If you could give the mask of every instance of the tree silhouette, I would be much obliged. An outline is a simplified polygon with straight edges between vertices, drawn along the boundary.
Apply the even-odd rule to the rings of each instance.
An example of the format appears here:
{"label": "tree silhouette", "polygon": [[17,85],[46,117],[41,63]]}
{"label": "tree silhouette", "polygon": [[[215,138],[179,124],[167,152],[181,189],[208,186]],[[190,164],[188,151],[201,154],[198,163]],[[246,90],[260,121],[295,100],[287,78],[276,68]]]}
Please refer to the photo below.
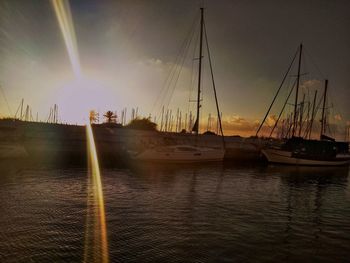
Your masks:
{"label": "tree silhouette", "polygon": [[151,119],[147,118],[141,118],[143,119],[135,118],[137,119],[133,119],[126,127],[131,129],[144,130],[150,130],[155,131],[157,126],[157,124],[149,120]]}
{"label": "tree silhouette", "polygon": [[96,110],[91,110],[89,114],[89,119],[91,124],[96,123],[98,123],[99,119],[99,115],[98,112],[94,111]]}
{"label": "tree silhouette", "polygon": [[103,116],[105,117],[106,121],[106,123],[116,123],[117,117],[112,111],[107,111]]}

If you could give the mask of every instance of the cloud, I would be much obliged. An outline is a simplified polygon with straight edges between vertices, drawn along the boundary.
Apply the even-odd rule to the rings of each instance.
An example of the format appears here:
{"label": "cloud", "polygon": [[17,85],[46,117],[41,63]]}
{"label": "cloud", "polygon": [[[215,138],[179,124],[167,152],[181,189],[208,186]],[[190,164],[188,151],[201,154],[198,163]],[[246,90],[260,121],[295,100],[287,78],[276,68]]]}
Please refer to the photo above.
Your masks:
{"label": "cloud", "polygon": [[340,121],[342,120],[342,116],[340,114],[336,114],[334,117],[335,120]]}
{"label": "cloud", "polygon": [[277,116],[275,115],[269,115],[266,119],[266,121],[265,121],[267,125],[271,127],[271,126],[275,125],[275,124],[277,120]]}
{"label": "cloud", "polygon": [[[248,119],[238,115],[232,115],[228,116],[224,116],[222,121],[223,127],[225,134],[229,135],[233,135],[250,136],[255,135],[260,125],[261,121],[256,119]],[[260,131],[259,135],[261,136],[265,136],[270,134],[272,128],[275,124],[277,120],[277,116],[275,115],[269,115],[266,120],[264,125]]]}
{"label": "cloud", "polygon": [[322,88],[323,85],[322,82],[316,79],[311,79],[313,80],[307,80],[305,81],[301,84],[301,88],[306,89],[310,89],[315,90],[321,88]]}
{"label": "cloud", "polygon": [[237,115],[232,115],[234,116],[230,116],[226,117],[224,121],[233,125],[238,125],[240,126],[247,122],[246,121],[245,119]]}
{"label": "cloud", "polygon": [[222,123],[225,134],[230,135],[236,135],[249,136],[255,134],[256,130],[259,125],[259,123],[256,119],[252,121],[238,115],[231,115],[229,116],[223,117]]}
{"label": "cloud", "polygon": [[[258,128],[260,124],[260,120],[251,120],[238,115],[232,115],[228,116],[224,116],[222,122],[225,135],[240,135],[244,137],[255,135]],[[259,136],[269,136],[272,128],[275,124],[277,120],[277,115],[269,115],[266,120],[265,123],[259,133]],[[344,129],[342,125],[338,125],[333,122],[328,124],[327,129],[327,134],[333,137],[338,138],[342,138],[343,134]],[[312,134],[312,138],[318,138],[319,136],[320,125],[316,120],[313,125]],[[334,119],[338,121],[342,120],[342,115],[338,114],[334,116]],[[280,120],[277,128],[275,131],[274,136],[281,128],[282,120]],[[303,133],[305,132],[306,123],[304,124]],[[347,121],[346,124],[350,126],[350,121]]]}
{"label": "cloud", "polygon": [[147,58],[149,59],[141,60],[139,61],[138,64],[143,65],[145,65],[153,67],[157,67],[164,66],[164,64],[162,60],[158,58]]}

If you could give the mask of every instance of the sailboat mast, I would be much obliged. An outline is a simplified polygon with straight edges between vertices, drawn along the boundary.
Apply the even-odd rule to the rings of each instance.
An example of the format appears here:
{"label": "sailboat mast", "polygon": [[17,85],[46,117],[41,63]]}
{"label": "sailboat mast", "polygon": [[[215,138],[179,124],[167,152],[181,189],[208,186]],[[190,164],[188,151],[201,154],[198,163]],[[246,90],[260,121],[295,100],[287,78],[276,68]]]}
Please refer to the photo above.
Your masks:
{"label": "sailboat mast", "polygon": [[299,118],[300,116],[299,125],[299,135],[297,136],[301,137],[302,128],[303,124],[303,117],[304,111],[305,97],[305,93],[304,92],[302,103],[301,101],[300,110]]}
{"label": "sailboat mast", "polygon": [[292,136],[294,136],[296,131],[297,121],[297,114],[298,98],[299,92],[300,76],[301,62],[302,52],[302,48],[303,48],[302,44],[300,44],[299,53],[299,59],[298,68],[296,92],[295,102],[294,109],[294,116],[293,127]]}
{"label": "sailboat mast", "polygon": [[322,115],[321,124],[321,128],[320,139],[322,139],[322,135],[325,133],[326,119],[325,112],[326,102],[328,86],[328,79],[326,79],[325,82],[325,87],[323,100]]}
{"label": "sailboat mast", "polygon": [[202,60],[202,49],[203,39],[203,35],[204,13],[204,8],[200,8],[201,15],[200,28],[200,39],[199,58],[199,64],[198,83],[197,104],[197,110],[196,123],[195,132],[197,136],[199,132],[200,108],[200,104],[201,86],[201,78]]}
{"label": "sailboat mast", "polygon": [[317,97],[317,90],[315,90],[314,98],[313,103],[312,110],[311,119],[310,126],[309,135],[309,139],[311,139],[312,133],[312,128],[314,120],[315,114],[316,99]]}

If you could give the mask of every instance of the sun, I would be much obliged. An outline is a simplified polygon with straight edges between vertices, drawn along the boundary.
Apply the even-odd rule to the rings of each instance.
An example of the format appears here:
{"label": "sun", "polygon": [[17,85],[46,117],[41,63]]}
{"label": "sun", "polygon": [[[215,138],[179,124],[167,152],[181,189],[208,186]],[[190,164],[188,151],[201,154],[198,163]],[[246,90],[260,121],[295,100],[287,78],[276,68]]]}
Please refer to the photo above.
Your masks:
{"label": "sun", "polygon": [[56,102],[59,108],[59,117],[61,122],[73,124],[84,124],[88,121],[90,110],[95,110],[101,113],[103,113],[108,110],[114,111],[120,108],[115,90],[109,87],[107,87],[95,80],[84,77],[80,78],[68,83],[58,90]]}

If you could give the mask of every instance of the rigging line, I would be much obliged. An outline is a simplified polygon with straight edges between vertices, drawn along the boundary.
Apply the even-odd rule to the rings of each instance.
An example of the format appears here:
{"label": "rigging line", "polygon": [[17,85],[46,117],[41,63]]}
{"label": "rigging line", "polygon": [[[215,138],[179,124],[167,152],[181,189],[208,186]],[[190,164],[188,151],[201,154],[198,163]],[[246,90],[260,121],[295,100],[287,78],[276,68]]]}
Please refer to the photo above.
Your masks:
{"label": "rigging line", "polygon": [[[177,61],[173,71],[167,85],[166,92],[163,94],[162,99],[161,107],[162,109],[162,105],[167,104],[167,108],[168,107],[173,93],[174,91],[175,86],[174,86],[172,86],[174,82],[173,80],[176,79],[175,82],[175,84],[176,86],[177,80],[179,77],[180,72],[181,74],[182,67],[184,63],[184,59],[183,58],[182,62],[180,61],[181,57],[179,57],[178,61]],[[190,39],[191,41],[188,41],[186,44],[182,53],[184,54],[182,54],[185,58],[186,52],[187,54],[187,49],[191,42],[192,41],[193,35],[192,35]],[[170,90],[170,95],[169,93]],[[169,102],[164,102],[167,101]],[[177,78],[176,76],[177,74]]]}
{"label": "rigging line", "polygon": [[257,131],[255,136],[257,137],[261,129],[265,122],[267,117],[270,112],[273,105],[284,83],[286,78],[287,78],[288,74],[290,71],[297,55],[299,51],[300,48],[298,48],[297,51],[296,51],[291,63],[290,64],[287,71],[286,72],[280,85],[275,96],[272,101],[272,102],[269,107],[267,112],[263,119],[263,120],[260,125]]}
{"label": "rigging line", "polygon": [[14,119],[18,118],[17,117],[17,115],[21,106],[21,104],[19,104],[19,105],[14,116]]}
{"label": "rigging line", "polygon": [[[328,101],[331,105],[330,107],[326,107],[328,108],[332,108],[333,114],[337,114],[336,113],[340,115],[341,115],[341,113],[337,107],[335,107],[336,103],[335,106],[333,102],[335,101],[334,98],[333,93],[333,89],[329,89],[327,93],[328,93],[328,97],[327,95]],[[334,119],[334,116],[333,117]]]}
{"label": "rigging line", "polygon": [[322,79],[326,79],[326,78],[322,72],[312,58],[311,54],[308,51],[308,49],[304,48],[304,52],[306,55],[310,60],[310,61],[315,68],[318,72],[320,75]]}
{"label": "rigging line", "polygon": [[[302,111],[300,111],[301,116],[304,116],[307,110],[307,108],[305,106],[305,101],[300,103],[300,108],[301,106]],[[302,129],[304,125],[304,123],[305,121],[301,119],[300,128],[302,132]]]}
{"label": "rigging line", "polygon": [[[323,96],[320,97],[316,107],[315,110],[314,115],[312,117],[313,120],[315,120],[315,116],[316,117],[321,105],[321,104],[323,100],[324,94],[323,92]],[[310,126],[312,125],[310,123],[307,127],[308,132],[311,128]]]}
{"label": "rigging line", "polygon": [[225,142],[222,125],[221,120],[220,111],[217,96],[216,87],[214,77],[212,64],[210,52],[208,40],[206,26],[205,22],[203,19],[204,32],[207,49],[208,58],[209,62],[211,75],[213,88],[214,92],[215,99],[217,111],[219,122],[223,145],[223,146],[225,150]]}
{"label": "rigging line", "polygon": [[331,126],[331,122],[330,124],[331,118],[333,122],[336,122],[335,115],[338,114],[340,115],[340,112],[336,109],[338,108],[334,107],[332,92],[331,93],[332,89],[329,89],[327,92],[327,105],[325,106],[326,114],[326,120],[327,118],[326,125],[326,130],[328,127],[329,134],[334,137],[337,131],[336,127],[334,130]]}
{"label": "rigging line", "polygon": [[189,41],[187,48],[186,46],[186,51],[185,51],[183,59],[176,78],[172,88],[171,91],[169,99],[167,103],[167,107],[169,107],[169,105],[172,99],[175,89],[177,85],[177,83],[179,79],[180,74],[181,74],[186,57],[187,53],[188,53],[189,47],[191,43],[193,38],[192,37],[190,43]]}
{"label": "rigging line", "polygon": [[163,94],[160,105],[158,105],[162,108],[163,105],[164,107],[164,102],[166,101],[169,94],[170,86],[171,88],[171,83],[172,83],[176,73],[178,71],[179,65],[176,61],[176,65],[175,63],[174,68],[170,75],[170,77],[166,87],[166,91]]}
{"label": "rigging line", "polygon": [[[192,99],[193,89],[194,91],[197,87],[197,77],[199,73],[198,68],[195,64],[196,64],[195,61],[197,61],[199,59],[196,54],[198,53],[199,46],[199,42],[200,32],[197,32],[196,37],[193,48],[192,59],[191,68],[192,66],[192,73],[190,87],[190,94],[188,102],[188,106],[192,105],[191,103],[198,100],[197,99]],[[194,110],[192,106],[191,108]]]}
{"label": "rigging line", "polygon": [[180,60],[181,54],[182,54],[188,40],[193,34],[195,26],[198,21],[196,20],[198,20],[199,12],[197,12],[197,14],[194,20],[193,21],[189,31],[188,32],[184,40],[181,45],[176,57],[175,62],[175,63],[171,69],[170,70],[168,75],[163,84],[163,87],[161,91],[158,95],[153,107],[151,111],[153,113],[161,96],[164,97],[164,90],[169,87],[168,86],[167,84],[172,74],[172,72],[176,67],[178,63],[176,63]]}
{"label": "rigging line", "polygon": [[10,114],[10,116],[12,116],[12,112],[10,107],[5,93],[3,87],[2,89],[2,85],[0,85],[0,89],[3,96],[5,102],[7,106],[8,110]]}
{"label": "rigging line", "polygon": [[302,137],[307,138],[307,135],[310,140],[312,133],[312,127],[314,122],[316,102],[317,94],[318,90],[316,90],[314,94],[313,103],[312,101],[312,105],[311,118],[310,116],[306,127],[306,128],[304,132],[304,136]]}
{"label": "rigging line", "polygon": [[[302,74],[299,75],[307,75],[312,71],[307,70],[309,69],[309,64],[307,62],[306,56],[303,52],[302,54],[302,66],[301,66],[304,70],[303,69],[304,73]],[[306,81],[304,81],[301,85],[301,87],[304,92],[305,95],[306,93],[306,101],[310,101],[310,88],[313,88],[308,86]],[[312,78],[312,74],[310,74],[310,81]],[[306,110],[305,108],[303,111],[303,115],[306,111]],[[302,123],[301,125],[303,125]]]}
{"label": "rigging line", "polygon": [[196,74],[194,74],[194,67],[195,55],[197,52],[198,45],[197,45],[199,41],[199,31],[198,34],[197,33],[196,38],[194,44],[192,56],[191,71],[191,80],[189,92],[189,97],[187,107],[187,113],[189,113],[191,102],[192,93],[194,89],[195,79]]}
{"label": "rigging line", "polygon": [[[167,77],[163,85],[163,88],[160,93],[159,92],[156,101],[153,105],[153,107],[151,111],[151,113],[153,113],[155,109],[153,109],[157,106],[158,102],[160,102],[159,107],[162,108],[162,102],[166,96],[169,88],[170,82],[171,82],[176,71],[178,66],[178,58],[176,58],[175,62],[171,68]],[[159,113],[159,109],[158,112],[154,115],[156,115]],[[182,50],[183,46],[182,48],[181,46],[181,52]]]}
{"label": "rigging line", "polygon": [[297,84],[295,96],[294,110],[293,127],[292,133],[292,137],[294,137],[295,133],[295,132],[297,129],[298,123],[297,118],[297,114],[298,108],[297,110],[299,95],[300,81],[300,77],[302,62],[302,51],[303,45],[304,44],[300,43],[299,54],[298,64],[297,73]]}
{"label": "rigging line", "polygon": [[295,81],[287,97],[280,113],[270,133],[269,137],[270,139],[282,115],[282,113],[283,113],[289,99],[293,91],[297,81],[295,78]]}
{"label": "rigging line", "polygon": [[[284,90],[286,91],[284,95],[286,96],[284,97],[287,97],[290,91],[290,89],[293,89],[295,84],[296,79],[295,78],[293,83],[292,84],[292,80],[294,77],[290,75],[289,76],[287,79],[286,86],[287,88]],[[295,104],[289,103],[287,101],[286,107],[288,107]],[[287,118],[289,118],[288,115],[290,114],[287,114]],[[283,111],[284,114],[287,111]],[[288,128],[287,132],[288,134],[288,130],[289,130]],[[293,66],[292,69],[290,70],[293,70]],[[284,116],[283,114],[281,117]]]}
{"label": "rigging line", "polygon": [[[187,43],[187,46],[186,44],[182,59],[181,64],[178,66],[179,70],[174,83],[171,90],[170,96],[167,103],[167,107],[169,107],[169,105],[172,99],[173,94],[177,85],[177,83],[179,79],[179,77],[182,71],[183,67],[185,61],[193,39],[194,34],[194,30],[193,33],[191,37]],[[171,86],[171,83],[169,83],[169,86]]]}
{"label": "rigging line", "polygon": [[[286,85],[285,94],[283,94],[283,97],[287,97],[291,88],[293,88],[293,86],[295,82],[295,79],[293,83],[292,84],[292,79],[295,77],[289,76],[286,80]],[[287,103],[287,106],[290,106],[290,103]]]}
{"label": "rigging line", "polygon": [[171,84],[173,81],[175,75],[178,70],[179,66],[178,60],[176,60],[174,65],[169,75],[169,77],[166,83],[164,84],[167,84],[163,87],[167,87],[163,90],[165,90],[162,95],[161,99],[160,103],[161,102],[159,106],[162,107],[162,105],[164,101],[167,98],[169,90],[170,90]]}

